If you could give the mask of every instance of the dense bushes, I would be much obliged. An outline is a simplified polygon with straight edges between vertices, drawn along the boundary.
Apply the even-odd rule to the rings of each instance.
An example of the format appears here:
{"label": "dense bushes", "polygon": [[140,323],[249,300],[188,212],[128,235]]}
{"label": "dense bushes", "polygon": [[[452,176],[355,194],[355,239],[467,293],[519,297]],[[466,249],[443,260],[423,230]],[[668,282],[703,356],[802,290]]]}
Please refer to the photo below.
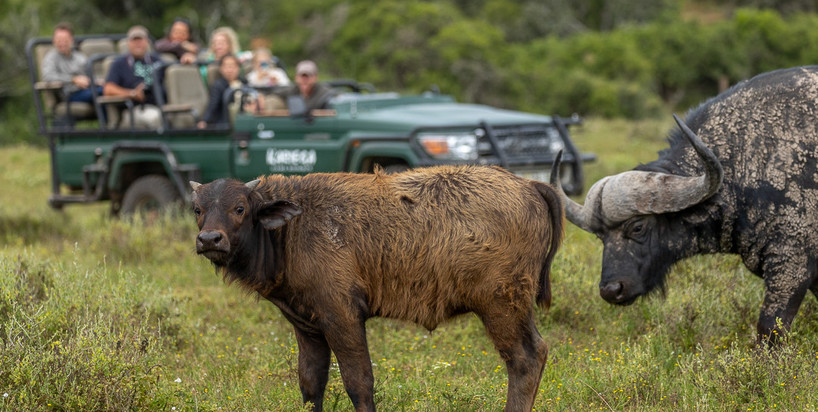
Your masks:
{"label": "dense bushes", "polygon": [[[719,92],[728,86],[759,73],[780,68],[812,63],[818,52],[818,36],[812,28],[818,25],[818,15],[800,14],[785,17],[772,10],[738,9],[731,18],[707,25],[678,18],[678,13],[666,13],[649,23],[638,25],[622,25],[612,31],[577,30],[565,36],[560,30],[546,36],[510,41],[521,37],[511,26],[512,18],[499,12],[496,1],[483,3],[484,13],[462,14],[463,9],[447,3],[414,3],[342,4],[328,12],[345,19],[330,33],[321,33],[327,47],[313,50],[330,75],[366,79],[383,89],[422,91],[433,85],[464,100],[541,112],[635,118],[651,117],[669,110],[683,110]],[[286,57],[294,61],[301,56]]]}
{"label": "dense bushes", "polygon": [[664,113],[662,103],[671,110],[684,110],[736,83],[759,73],[780,68],[814,63],[818,55],[818,39],[812,27],[818,26],[818,15],[801,15],[786,19],[771,11],[740,10],[732,19],[711,25],[676,20],[656,22],[638,27],[625,27],[609,33],[587,32],[563,38],[552,36],[527,43],[501,46],[504,59],[495,59],[506,75],[496,86],[496,91],[483,91],[484,95],[502,96],[498,104],[534,111],[568,114],[574,112],[612,117],[642,118]]}

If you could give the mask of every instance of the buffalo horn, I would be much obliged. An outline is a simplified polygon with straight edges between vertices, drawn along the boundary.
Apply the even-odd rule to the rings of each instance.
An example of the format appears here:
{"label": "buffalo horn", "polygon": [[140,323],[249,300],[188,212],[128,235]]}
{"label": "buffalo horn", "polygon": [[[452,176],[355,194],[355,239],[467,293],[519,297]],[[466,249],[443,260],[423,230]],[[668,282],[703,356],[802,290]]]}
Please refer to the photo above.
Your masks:
{"label": "buffalo horn", "polygon": [[245,183],[246,188],[247,186],[250,190],[254,190],[257,187],[261,180],[259,179],[255,179],[255,180]]}
{"label": "buffalo horn", "polygon": [[202,184],[194,181],[189,181],[189,184],[190,186],[194,191],[198,189],[201,185]]}
{"label": "buffalo horn", "polygon": [[[723,170],[717,158],[683,121],[674,114],[674,119],[705,165],[705,172],[702,176],[688,177],[659,172],[639,171],[630,171],[603,178],[597,182],[589,189],[584,206],[579,205],[566,197],[561,191],[566,208],[566,217],[574,224],[587,231],[594,232],[594,227],[601,223],[615,224],[636,215],[669,213],[683,210],[708,198],[719,190],[723,176]],[[552,184],[555,177],[552,172]]]}
{"label": "buffalo horn", "polygon": [[558,192],[564,204],[566,218],[574,224],[586,231],[593,232],[592,224],[594,223],[593,215],[596,208],[595,203],[596,196],[592,196],[597,190],[599,184],[607,179],[607,176],[592,186],[588,193],[585,206],[579,204],[568,197],[564,192],[562,188],[559,170],[563,151],[559,150],[551,169],[550,178],[550,183]]}

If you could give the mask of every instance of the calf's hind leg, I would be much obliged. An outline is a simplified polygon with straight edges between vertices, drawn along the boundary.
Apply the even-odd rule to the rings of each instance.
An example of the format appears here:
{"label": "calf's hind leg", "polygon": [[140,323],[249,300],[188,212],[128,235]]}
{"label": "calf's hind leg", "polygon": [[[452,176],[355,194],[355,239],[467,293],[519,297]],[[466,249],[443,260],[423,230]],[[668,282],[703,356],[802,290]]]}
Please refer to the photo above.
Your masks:
{"label": "calf's hind leg", "polygon": [[[533,317],[531,313],[525,314],[503,311],[497,313],[480,315],[489,336],[506,364],[509,378],[506,411],[531,411],[538,391],[541,378],[547,359],[547,346],[535,326]],[[503,309],[509,308],[504,305]]]}

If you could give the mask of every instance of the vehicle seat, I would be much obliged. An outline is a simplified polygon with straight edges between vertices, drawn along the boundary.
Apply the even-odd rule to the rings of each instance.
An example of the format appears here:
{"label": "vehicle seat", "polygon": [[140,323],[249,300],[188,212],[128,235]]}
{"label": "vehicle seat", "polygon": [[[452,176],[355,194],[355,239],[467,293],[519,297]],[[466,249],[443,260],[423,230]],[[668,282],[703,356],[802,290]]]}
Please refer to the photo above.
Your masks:
{"label": "vehicle seat", "polygon": [[[105,111],[107,122],[106,128],[110,129],[114,129],[118,127],[122,119],[120,103],[119,99],[110,98],[106,96],[103,96],[98,99],[103,102],[101,109]],[[103,56],[96,55],[93,62],[95,68],[98,64],[100,68],[99,77],[94,77],[104,83],[113,61],[117,58],[118,54],[111,54]]]}
{"label": "vehicle seat", "polygon": [[[116,52],[114,41],[109,38],[90,38],[82,41],[79,45],[79,50],[89,59],[98,54],[112,54]],[[98,60],[93,65],[94,78],[104,80],[104,77],[107,72],[103,67],[102,61]]]}
{"label": "vehicle seat", "polygon": [[218,63],[211,63],[206,66],[206,84],[209,88],[220,76]]}
{"label": "vehicle seat", "polygon": [[171,127],[176,128],[194,127],[197,122],[206,109],[209,97],[208,91],[201,79],[201,74],[197,65],[171,64],[165,70],[164,84],[167,102],[162,106],[162,110]]}

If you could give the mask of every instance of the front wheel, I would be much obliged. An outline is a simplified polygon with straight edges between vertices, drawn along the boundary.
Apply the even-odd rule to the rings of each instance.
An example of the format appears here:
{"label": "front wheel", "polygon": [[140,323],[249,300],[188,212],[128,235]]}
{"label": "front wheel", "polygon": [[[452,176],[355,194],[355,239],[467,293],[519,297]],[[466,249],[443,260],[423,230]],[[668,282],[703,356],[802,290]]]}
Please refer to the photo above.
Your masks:
{"label": "front wheel", "polygon": [[181,204],[181,196],[177,188],[169,178],[159,175],[150,175],[141,177],[136,180],[129,186],[124,195],[120,212],[125,215],[130,215],[137,212],[158,212],[165,209],[177,206]]}

